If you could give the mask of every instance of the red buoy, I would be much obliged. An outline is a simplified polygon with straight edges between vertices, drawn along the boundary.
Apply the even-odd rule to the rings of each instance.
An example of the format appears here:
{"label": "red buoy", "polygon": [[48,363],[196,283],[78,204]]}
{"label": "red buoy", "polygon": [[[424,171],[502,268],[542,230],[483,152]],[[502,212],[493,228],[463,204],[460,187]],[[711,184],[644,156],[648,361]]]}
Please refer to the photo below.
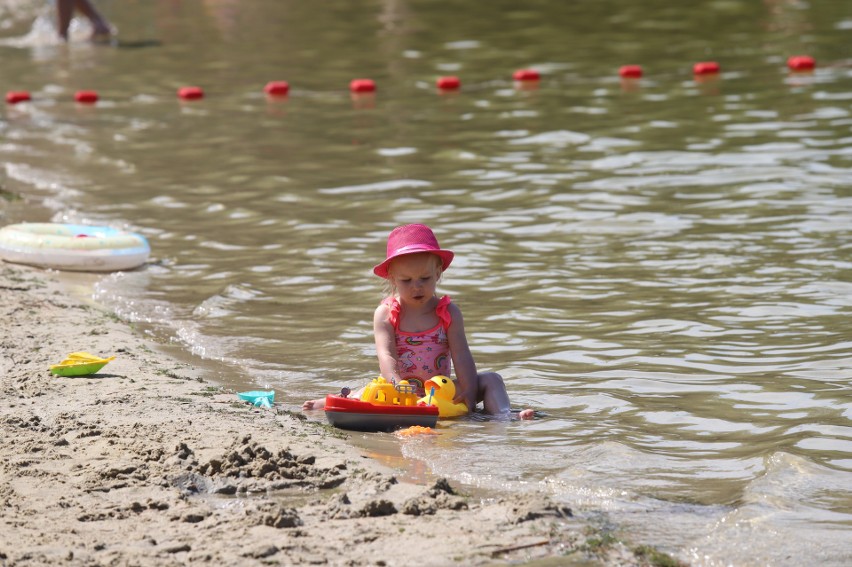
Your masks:
{"label": "red buoy", "polygon": [[16,104],[20,102],[28,101],[32,100],[29,91],[10,91],[6,93],[6,102],[9,104]]}
{"label": "red buoy", "polygon": [[459,78],[455,76],[445,76],[443,77],[439,77],[436,81],[436,85],[438,89],[445,90],[455,90],[460,88],[461,84]]}
{"label": "red buoy", "polygon": [[350,91],[354,93],[368,93],[375,92],[376,86],[373,80],[369,79],[353,79],[350,83]]}
{"label": "red buoy", "polygon": [[289,91],[289,86],[288,82],[284,81],[271,81],[266,84],[264,88],[264,92],[268,95],[273,96],[286,96]]}
{"label": "red buoy", "polygon": [[619,72],[620,77],[625,78],[641,78],[643,73],[642,67],[638,65],[627,65],[620,67]]}
{"label": "red buoy", "polygon": [[200,99],[204,97],[204,92],[200,87],[192,86],[188,86],[182,87],[178,90],[178,95],[180,99],[187,100],[191,100]]}
{"label": "red buoy", "polygon": [[84,90],[82,91],[77,91],[75,94],[75,101],[79,103],[86,104],[93,104],[97,102],[99,98],[97,92],[88,90]]}
{"label": "red buoy", "polygon": [[815,67],[816,64],[814,58],[806,55],[802,55],[798,56],[791,56],[787,62],[789,69],[793,71],[812,71]]}
{"label": "red buoy", "polygon": [[513,79],[520,82],[527,81],[537,81],[540,79],[540,75],[538,71],[534,69],[521,69],[514,72]]}
{"label": "red buoy", "polygon": [[718,74],[720,71],[720,67],[718,63],[711,61],[706,62],[701,62],[695,63],[693,67],[693,71],[695,75],[705,75]]}

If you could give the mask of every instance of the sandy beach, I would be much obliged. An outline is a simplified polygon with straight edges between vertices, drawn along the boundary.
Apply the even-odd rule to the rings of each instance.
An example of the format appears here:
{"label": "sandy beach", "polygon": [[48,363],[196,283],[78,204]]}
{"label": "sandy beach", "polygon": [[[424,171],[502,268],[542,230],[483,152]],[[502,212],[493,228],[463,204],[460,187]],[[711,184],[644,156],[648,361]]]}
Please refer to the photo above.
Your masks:
{"label": "sandy beach", "polygon": [[[474,495],[442,478],[421,485],[400,481],[396,473],[346,441],[347,434],[279,407],[260,409],[240,401],[234,393],[206,381],[203,370],[169,358],[143,336],[109,314],[72,298],[48,271],[0,263],[0,314],[3,320],[0,362],[3,401],[0,470],[0,565],[164,565],[198,563],[225,565],[279,564],[378,565],[419,565],[568,564],[637,565],[659,562],[648,549],[633,547],[588,527],[543,495]],[[117,358],[95,375],[71,378],[52,375],[48,366],[79,350]]]}

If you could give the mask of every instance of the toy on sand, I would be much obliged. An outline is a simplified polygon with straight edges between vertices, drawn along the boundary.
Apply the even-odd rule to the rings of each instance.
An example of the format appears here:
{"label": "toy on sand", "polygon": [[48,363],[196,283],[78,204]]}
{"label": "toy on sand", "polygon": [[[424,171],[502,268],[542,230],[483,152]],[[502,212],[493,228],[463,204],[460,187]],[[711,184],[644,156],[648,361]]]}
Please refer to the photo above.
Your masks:
{"label": "toy on sand", "polygon": [[414,386],[403,380],[396,386],[379,376],[368,384],[359,399],[349,397],[349,389],[345,388],[338,394],[330,394],[326,396],[325,413],[330,424],[341,429],[364,431],[390,431],[411,426],[434,427],[439,416],[439,407],[419,401]]}
{"label": "toy on sand", "polygon": [[84,376],[94,374],[103,368],[108,362],[113,361],[115,357],[102,358],[91,354],[87,352],[75,352],[68,355],[61,363],[49,366],[52,374],[63,376]]}
{"label": "toy on sand", "polygon": [[255,406],[260,407],[271,408],[274,401],[275,393],[273,389],[268,391],[250,391],[238,393],[238,396],[241,400],[250,402]]}
{"label": "toy on sand", "polygon": [[411,426],[405,429],[396,430],[395,435],[399,437],[410,437],[424,435],[438,435],[438,432],[429,427],[416,426]]}

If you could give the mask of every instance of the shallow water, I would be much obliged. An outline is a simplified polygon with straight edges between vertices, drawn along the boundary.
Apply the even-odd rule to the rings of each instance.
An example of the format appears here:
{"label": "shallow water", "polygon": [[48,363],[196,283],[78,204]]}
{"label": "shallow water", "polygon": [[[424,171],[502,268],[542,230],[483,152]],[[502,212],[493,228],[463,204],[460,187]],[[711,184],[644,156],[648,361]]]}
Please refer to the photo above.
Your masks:
{"label": "shallow water", "polygon": [[[532,423],[453,422],[435,439],[384,440],[435,473],[487,488],[547,491],[584,515],[638,542],[654,544],[696,565],[840,565],[852,562],[852,337],[848,323],[852,309],[852,62],[848,50],[852,11],[841,2],[641,2],[361,2],[329,1],[321,12],[288,0],[100,3],[120,32],[116,46],[88,46],[85,23],[78,22],[70,46],[55,43],[42,2],[0,0],[0,82],[9,90],[31,90],[33,103],[4,108],[1,221],[46,220],[107,224],[139,231],[151,240],[154,260],[145,270],[107,276],[68,276],[70,281],[153,336],[206,360],[225,362],[218,381],[245,389],[269,385],[291,410],[308,397],[362,383],[376,372],[369,321],[382,290],[370,268],[383,257],[385,235],[396,224],[419,221],[433,225],[442,244],[458,253],[441,286],[462,308],[477,364],[503,373],[514,405],[536,407],[550,416]],[[376,97],[352,100],[346,86],[357,76],[377,80]],[[817,58],[815,73],[790,74],[785,59],[804,52]],[[513,85],[510,74],[525,66],[544,73],[536,89]],[[292,91],[285,100],[267,100],[260,89],[269,80],[289,80]],[[719,60],[723,72],[717,79],[693,79],[693,62]],[[458,95],[437,94],[434,79],[454,73],[463,81]],[[205,100],[181,104],[175,91],[186,84],[205,88]],[[71,102],[77,89],[96,89],[102,98],[94,108]],[[641,81],[621,82],[618,66],[639,63],[646,71]]]}

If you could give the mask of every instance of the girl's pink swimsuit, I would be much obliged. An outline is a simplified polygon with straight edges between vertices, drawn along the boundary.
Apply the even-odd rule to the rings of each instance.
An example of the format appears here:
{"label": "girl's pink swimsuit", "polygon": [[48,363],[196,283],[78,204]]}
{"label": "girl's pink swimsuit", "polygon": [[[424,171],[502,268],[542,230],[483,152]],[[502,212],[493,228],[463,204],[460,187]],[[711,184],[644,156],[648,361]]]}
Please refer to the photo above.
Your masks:
{"label": "girl's pink swimsuit", "polygon": [[435,311],[440,321],[436,326],[429,330],[413,333],[399,330],[399,318],[401,307],[397,299],[392,297],[386,299],[382,302],[389,307],[390,313],[389,320],[395,331],[396,344],[399,363],[398,371],[401,379],[409,381],[422,394],[424,390],[424,383],[435,375],[451,376],[451,362],[447,331],[452,321],[449,307],[451,300],[449,296],[445,296],[440,299]]}

